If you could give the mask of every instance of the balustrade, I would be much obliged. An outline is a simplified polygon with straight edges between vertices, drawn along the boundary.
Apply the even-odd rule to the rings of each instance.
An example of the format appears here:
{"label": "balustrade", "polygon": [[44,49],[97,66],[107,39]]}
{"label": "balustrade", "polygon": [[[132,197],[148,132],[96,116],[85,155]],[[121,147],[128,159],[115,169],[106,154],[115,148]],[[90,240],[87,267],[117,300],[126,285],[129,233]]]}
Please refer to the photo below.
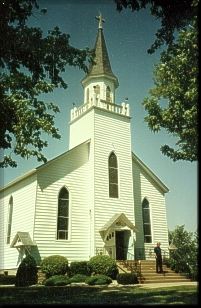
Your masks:
{"label": "balustrade", "polygon": [[129,108],[129,104],[124,102],[120,105],[116,104],[94,97],[94,98],[91,102],[87,103],[84,104],[77,108],[78,107],[73,107],[75,108],[71,109],[71,121],[79,117],[84,114],[87,110],[93,106],[95,106],[102,109],[108,110],[108,111],[127,116],[129,116],[130,113]]}

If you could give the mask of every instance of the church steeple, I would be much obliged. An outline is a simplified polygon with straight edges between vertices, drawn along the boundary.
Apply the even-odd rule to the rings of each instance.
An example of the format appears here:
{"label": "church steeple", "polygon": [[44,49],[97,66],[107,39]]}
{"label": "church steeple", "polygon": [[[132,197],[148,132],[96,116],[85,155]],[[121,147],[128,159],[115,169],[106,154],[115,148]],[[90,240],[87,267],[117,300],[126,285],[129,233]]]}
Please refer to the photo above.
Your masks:
{"label": "church steeple", "polygon": [[115,82],[116,88],[118,85],[118,81],[117,77],[113,74],[110,63],[107,50],[105,41],[103,33],[102,23],[105,22],[100,13],[99,17],[95,17],[99,20],[99,25],[95,46],[95,53],[94,64],[92,64],[87,75],[82,82],[84,82],[86,78],[97,76],[106,76],[111,79]]}
{"label": "church steeple", "polygon": [[[115,89],[119,86],[117,77],[113,74],[110,63],[103,33],[103,22],[105,22],[100,13],[96,18],[97,18],[99,22],[98,27],[98,31],[95,46],[95,55],[94,62],[89,69],[88,74],[83,78],[82,83],[84,90],[84,100],[83,104],[79,107],[74,106],[71,110],[71,124],[75,121],[82,118],[84,123],[83,115],[87,115],[90,110],[98,108],[104,110],[109,113],[116,114],[123,116],[129,117],[129,105],[127,100],[120,105],[115,103]],[[74,140],[72,144],[74,145]],[[73,140],[73,138],[70,139]]]}
{"label": "church steeple", "polygon": [[[102,26],[105,21],[100,13],[100,15],[96,17],[99,21],[98,31],[94,51],[95,49],[95,53],[94,62],[89,68],[88,73],[82,81],[82,84],[85,90],[85,103],[88,102],[89,94],[92,94],[90,85],[93,85],[93,87],[97,87],[95,91],[98,93],[101,99],[108,100],[114,104],[115,90],[118,86],[118,81],[117,77],[113,74],[110,63],[109,59],[106,45],[103,33],[103,28]],[[109,94],[110,91],[110,96]]]}

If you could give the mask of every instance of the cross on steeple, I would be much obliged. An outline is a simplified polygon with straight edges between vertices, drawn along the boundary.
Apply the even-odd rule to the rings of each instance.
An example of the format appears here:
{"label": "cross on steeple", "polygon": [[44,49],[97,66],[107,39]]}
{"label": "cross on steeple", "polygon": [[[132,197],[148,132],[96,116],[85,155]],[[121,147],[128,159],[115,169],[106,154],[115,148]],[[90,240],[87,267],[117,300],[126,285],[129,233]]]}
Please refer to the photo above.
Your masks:
{"label": "cross on steeple", "polygon": [[99,16],[96,16],[96,19],[99,20],[99,24],[98,28],[101,29],[103,28],[102,25],[103,22],[105,22],[105,18],[104,20],[101,13],[99,13]]}

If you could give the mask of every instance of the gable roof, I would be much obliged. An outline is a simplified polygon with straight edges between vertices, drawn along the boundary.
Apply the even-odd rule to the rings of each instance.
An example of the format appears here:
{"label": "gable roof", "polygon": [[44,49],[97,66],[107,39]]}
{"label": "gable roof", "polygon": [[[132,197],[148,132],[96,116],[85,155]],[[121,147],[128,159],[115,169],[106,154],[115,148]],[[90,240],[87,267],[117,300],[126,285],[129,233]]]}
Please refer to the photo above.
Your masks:
{"label": "gable roof", "polygon": [[120,226],[118,227],[126,226],[130,229],[135,230],[133,231],[138,231],[136,227],[134,225],[127,217],[124,213],[117,213],[113,215],[107,222],[99,231],[102,235],[106,234],[109,229],[109,228],[117,226],[116,227]]}
{"label": "gable roof", "polygon": [[48,166],[54,162],[55,162],[60,159],[64,157],[65,155],[69,155],[76,149],[77,149],[82,146],[91,142],[91,139],[89,139],[80,144],[67,151],[52,159],[44,164],[41,165],[36,168],[36,170],[39,170],[43,168]]}
{"label": "gable roof", "polygon": [[32,240],[29,234],[29,232],[24,232],[18,231],[15,236],[10,246],[11,248],[23,246],[36,246]]}
{"label": "gable roof", "polygon": [[160,188],[164,193],[167,193],[169,190],[167,186],[153,173],[153,171],[142,162],[137,155],[132,152],[132,157],[133,161],[135,161],[142,170],[151,177],[151,178]]}
{"label": "gable roof", "polygon": [[43,168],[48,166],[54,162],[62,158],[66,155],[66,156],[71,154],[73,151],[74,150],[82,146],[82,145],[90,143],[91,139],[88,139],[82,143],[63,153],[59,155],[52,159],[51,159],[47,162],[31,170],[18,177],[3,187],[0,187],[0,192],[4,191],[4,190],[13,185],[20,182],[21,181],[34,174],[37,174],[37,171]]}

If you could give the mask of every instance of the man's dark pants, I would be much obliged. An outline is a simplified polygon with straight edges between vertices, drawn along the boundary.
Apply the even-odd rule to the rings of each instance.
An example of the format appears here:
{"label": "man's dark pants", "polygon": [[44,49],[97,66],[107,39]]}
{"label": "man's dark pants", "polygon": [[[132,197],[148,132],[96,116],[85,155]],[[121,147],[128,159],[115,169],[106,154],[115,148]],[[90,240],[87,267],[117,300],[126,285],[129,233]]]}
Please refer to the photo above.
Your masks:
{"label": "man's dark pants", "polygon": [[162,256],[161,255],[157,255],[156,260],[156,272],[158,273],[159,272],[163,272],[162,265]]}

